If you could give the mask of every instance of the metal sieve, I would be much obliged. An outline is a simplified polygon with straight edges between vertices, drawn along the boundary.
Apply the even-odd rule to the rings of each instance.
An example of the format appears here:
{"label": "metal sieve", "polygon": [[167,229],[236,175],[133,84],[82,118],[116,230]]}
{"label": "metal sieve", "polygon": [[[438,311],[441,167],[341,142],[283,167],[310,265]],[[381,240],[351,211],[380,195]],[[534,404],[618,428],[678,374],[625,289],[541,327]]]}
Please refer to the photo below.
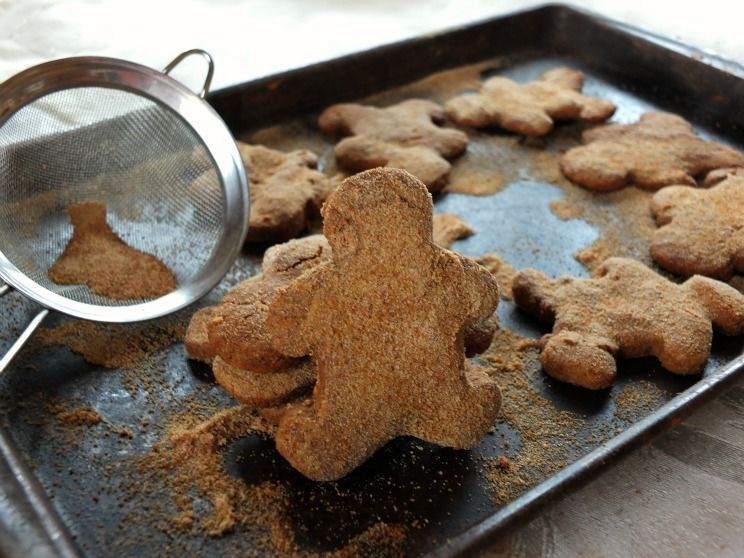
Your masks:
{"label": "metal sieve", "polygon": [[[13,288],[43,306],[0,362],[0,374],[51,310],[87,320],[119,323],[146,320],[169,314],[194,302],[218,283],[236,258],[247,231],[249,200],[245,171],[237,147],[226,125],[204,100],[213,74],[212,57],[197,49],[182,53],[161,72],[128,61],[97,57],[75,57],[42,64],[21,72],[0,85],[0,280],[0,297]],[[106,205],[108,223],[127,244],[156,256],[174,273],[178,286],[175,291],[153,300],[114,300],[95,294],[85,285],[60,286],[49,279],[47,271],[63,251],[73,232],[66,209],[81,201],[97,201]],[[203,56],[209,64],[203,90],[197,95],[167,74],[189,55]]]}

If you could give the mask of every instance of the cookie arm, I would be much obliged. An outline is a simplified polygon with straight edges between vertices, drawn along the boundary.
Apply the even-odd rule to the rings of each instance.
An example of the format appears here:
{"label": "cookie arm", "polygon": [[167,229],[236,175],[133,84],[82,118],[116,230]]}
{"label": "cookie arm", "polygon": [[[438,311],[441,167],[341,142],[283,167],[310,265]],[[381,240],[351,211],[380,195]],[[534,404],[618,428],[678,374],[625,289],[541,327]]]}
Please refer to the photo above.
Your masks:
{"label": "cookie arm", "polygon": [[499,289],[496,281],[493,275],[486,269],[471,259],[458,256],[464,272],[463,279],[463,283],[460,287],[461,291],[468,293],[468,299],[469,305],[472,310],[473,324],[481,324],[486,320],[492,316],[499,302]]}
{"label": "cookie arm", "polygon": [[519,271],[514,277],[512,283],[512,290],[514,301],[519,308],[534,316],[542,322],[551,323],[555,320],[555,310],[552,293],[553,287],[549,278],[540,271],[530,268]]}
{"label": "cookie arm", "polygon": [[698,299],[707,311],[715,327],[726,335],[737,335],[744,332],[744,295],[732,287],[722,282],[702,276],[696,275],[689,279],[683,284],[683,288],[691,290],[696,294]]}
{"label": "cookie arm", "polygon": [[321,266],[307,272],[284,287],[278,289],[269,309],[266,324],[271,337],[272,344],[276,350],[288,356],[299,357],[307,355],[310,348],[309,340],[306,333],[305,322],[308,312],[325,274],[325,268]]}

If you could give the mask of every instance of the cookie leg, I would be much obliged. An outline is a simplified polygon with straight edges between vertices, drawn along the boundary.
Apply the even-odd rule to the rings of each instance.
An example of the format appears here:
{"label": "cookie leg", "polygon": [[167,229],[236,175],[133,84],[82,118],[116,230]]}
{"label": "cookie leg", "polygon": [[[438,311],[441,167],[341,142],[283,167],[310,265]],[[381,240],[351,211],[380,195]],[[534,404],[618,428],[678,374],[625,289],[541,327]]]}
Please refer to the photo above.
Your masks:
{"label": "cookie leg", "polygon": [[556,379],[590,389],[602,389],[610,387],[616,375],[616,363],[613,354],[616,350],[611,341],[599,338],[586,337],[574,332],[565,331],[554,335],[546,336],[540,356],[540,360],[546,372]]}
{"label": "cookie leg", "polygon": [[699,327],[688,327],[689,324],[681,324],[676,331],[667,331],[662,333],[664,337],[663,344],[653,352],[664,368],[671,372],[678,374],[695,374],[701,372],[709,357],[712,337],[712,328],[708,324],[707,328]]}
{"label": "cookie leg", "polygon": [[349,416],[341,409],[336,409],[331,417],[317,414],[310,401],[303,404],[290,407],[282,417],[276,436],[276,446],[279,453],[296,469],[309,478],[316,481],[329,481],[341,478],[357,467],[369,457],[387,440],[379,440],[373,435],[382,425],[359,426],[360,416]]}
{"label": "cookie leg", "polygon": [[460,449],[470,448],[477,444],[494,424],[501,406],[501,394],[497,384],[478,366],[469,366],[466,371],[467,383],[463,385],[459,382],[441,391],[447,395],[443,400],[431,403],[428,409],[422,411],[413,423],[409,425],[409,433],[413,436],[437,445]]}
{"label": "cookie leg", "polygon": [[726,335],[738,335],[744,331],[744,295],[729,285],[706,277],[694,276],[684,283],[684,287],[693,290],[706,309],[715,327]]}

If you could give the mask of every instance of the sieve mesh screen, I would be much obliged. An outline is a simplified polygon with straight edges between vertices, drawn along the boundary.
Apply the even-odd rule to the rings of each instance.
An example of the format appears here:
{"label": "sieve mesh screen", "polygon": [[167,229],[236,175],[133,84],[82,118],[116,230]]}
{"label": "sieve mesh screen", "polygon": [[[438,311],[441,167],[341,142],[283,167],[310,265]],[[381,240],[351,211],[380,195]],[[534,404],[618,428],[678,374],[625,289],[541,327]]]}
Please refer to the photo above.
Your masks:
{"label": "sieve mesh screen", "polygon": [[60,286],[50,280],[46,272],[63,251],[72,234],[67,208],[81,201],[97,201],[106,205],[109,225],[128,245],[155,255],[174,272],[179,286],[187,285],[207,264],[224,233],[225,197],[222,180],[212,158],[193,129],[174,111],[138,94],[105,87],[77,87],[48,94],[15,112],[0,128],[0,250],[11,263],[41,287],[76,301],[102,306],[130,305],[143,300],[112,300],[93,293],[85,286]]}

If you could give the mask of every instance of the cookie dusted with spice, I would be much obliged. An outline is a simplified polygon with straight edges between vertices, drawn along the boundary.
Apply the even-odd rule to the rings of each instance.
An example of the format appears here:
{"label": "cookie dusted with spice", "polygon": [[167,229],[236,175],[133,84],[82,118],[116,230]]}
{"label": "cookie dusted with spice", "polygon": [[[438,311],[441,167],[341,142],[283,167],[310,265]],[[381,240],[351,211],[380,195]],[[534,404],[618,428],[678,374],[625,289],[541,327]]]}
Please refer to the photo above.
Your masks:
{"label": "cookie dusted with spice", "polygon": [[[279,243],[295,238],[308,228],[308,224],[318,216],[321,205],[337,185],[336,179],[328,176],[316,169],[318,160],[315,154],[307,150],[297,150],[286,153],[259,145],[252,145],[238,141],[237,143],[248,177],[251,202],[250,206],[249,227],[245,242],[254,243]],[[198,178],[194,186],[194,192],[196,196],[200,187],[205,187],[212,182],[204,180],[204,186]]]}
{"label": "cookie dusted with spice", "polygon": [[581,72],[562,67],[547,71],[531,83],[521,84],[505,77],[493,77],[484,82],[478,94],[461,95],[449,101],[446,106],[448,116],[459,125],[481,128],[488,126],[497,125],[507,130],[528,136],[542,136],[553,130],[555,120],[582,120],[590,122],[604,121],[614,113],[616,108],[611,101],[581,94],[585,78]]}
{"label": "cookie dusted with spice", "polygon": [[680,184],[696,186],[696,179],[701,178],[713,169],[744,166],[744,156],[732,148],[717,143],[704,140],[696,135],[691,124],[677,115],[660,112],[650,112],[642,115],[639,121],[633,124],[612,124],[596,127],[584,132],[582,138],[584,145],[570,149],[561,158],[560,167],[563,174],[573,182],[590,189],[603,191],[616,189],[629,185],[655,190],[665,186]]}
{"label": "cookie dusted with spice", "polygon": [[612,384],[616,374],[616,358],[657,357],[665,368],[676,374],[693,374],[701,372],[710,354],[713,326],[726,335],[738,335],[744,331],[744,295],[725,283],[701,276],[694,276],[681,285],[669,281],[638,261],[624,258],[610,258],[601,265],[592,279],[583,279],[563,276],[551,281],[545,274],[533,269],[520,270],[515,276],[512,285],[514,301],[520,308],[544,322],[553,324],[552,333],[542,337],[540,360],[546,372],[556,379],[591,389],[604,389]]}
{"label": "cookie dusted with spice", "polygon": [[318,377],[312,400],[289,408],[281,418],[276,436],[277,450],[299,471],[313,480],[334,480],[348,474],[392,438],[409,435],[440,445],[457,448],[473,447],[492,426],[501,403],[498,386],[480,369],[465,365],[465,328],[492,317],[498,302],[498,287],[489,272],[471,260],[436,246],[432,241],[432,200],[424,185],[407,172],[395,169],[374,169],[346,179],[323,207],[324,232],[332,248],[332,261],[326,262],[279,290],[270,307],[267,323],[275,348],[292,358],[310,355],[317,367]]}
{"label": "cookie dusted with spice", "polygon": [[733,171],[727,175],[711,177],[707,182],[721,181],[710,189],[701,189],[684,186],[672,186],[661,189],[654,195],[651,207],[659,229],[654,232],[650,249],[653,260],[664,269],[683,276],[698,274],[725,280],[730,279],[734,272],[744,273],[744,172]]}
{"label": "cookie dusted with spice", "polygon": [[377,167],[392,167],[406,170],[421,180],[432,192],[444,187],[451,165],[447,160],[461,155],[466,149],[468,142],[467,135],[461,131],[438,126],[444,121],[445,113],[441,106],[431,101],[419,99],[410,99],[395,105],[384,108],[358,104],[337,104],[326,109],[320,116],[318,122],[319,128],[326,134],[337,136],[348,136],[335,146],[335,156],[340,165],[354,171],[360,171]]}

